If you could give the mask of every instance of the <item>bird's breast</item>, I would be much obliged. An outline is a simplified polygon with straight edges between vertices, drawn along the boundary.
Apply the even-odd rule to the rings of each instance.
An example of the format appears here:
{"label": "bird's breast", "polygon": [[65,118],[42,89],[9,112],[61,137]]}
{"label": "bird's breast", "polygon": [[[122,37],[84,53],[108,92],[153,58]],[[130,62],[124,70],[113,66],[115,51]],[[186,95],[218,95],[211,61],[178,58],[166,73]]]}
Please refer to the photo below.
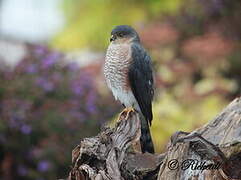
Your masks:
{"label": "bird's breast", "polygon": [[128,91],[130,87],[129,86],[128,74],[130,63],[131,65],[131,49],[129,44],[119,44],[117,45],[111,44],[108,48],[105,60],[104,71],[104,73],[108,87],[112,90],[113,94],[114,94],[113,90],[122,91]]}

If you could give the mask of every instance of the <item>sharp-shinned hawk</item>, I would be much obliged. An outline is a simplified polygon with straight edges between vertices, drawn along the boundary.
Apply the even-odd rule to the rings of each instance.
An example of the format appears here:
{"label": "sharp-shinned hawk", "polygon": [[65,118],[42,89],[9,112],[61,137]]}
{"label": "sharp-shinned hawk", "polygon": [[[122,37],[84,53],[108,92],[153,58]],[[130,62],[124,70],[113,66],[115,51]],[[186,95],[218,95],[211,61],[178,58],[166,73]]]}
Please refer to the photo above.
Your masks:
{"label": "sharp-shinned hawk", "polygon": [[139,36],[135,30],[131,27],[126,25],[121,25],[114,28],[111,33],[110,44],[107,51],[106,56],[104,69],[104,73],[108,87],[110,88],[115,98],[119,100],[125,107],[124,111],[127,112],[127,117],[130,112],[135,110],[141,114],[141,138],[140,140],[141,144],[142,152],[154,153],[154,149],[151,136],[149,127],[153,118],[152,111],[152,102],[154,93],[153,86],[153,75],[152,71],[151,58],[142,46],[140,40]]}

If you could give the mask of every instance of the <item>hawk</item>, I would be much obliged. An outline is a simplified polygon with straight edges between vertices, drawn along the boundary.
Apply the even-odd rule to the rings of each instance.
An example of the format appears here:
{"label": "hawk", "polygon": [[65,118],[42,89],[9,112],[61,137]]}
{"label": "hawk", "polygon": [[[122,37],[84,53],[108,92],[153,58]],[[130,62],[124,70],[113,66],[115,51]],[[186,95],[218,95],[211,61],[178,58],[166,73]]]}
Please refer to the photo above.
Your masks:
{"label": "hawk", "polygon": [[153,118],[152,111],[152,102],[154,93],[153,86],[153,75],[152,70],[151,59],[146,50],[142,47],[138,33],[131,27],[127,25],[121,25],[114,28],[111,33],[110,43],[108,47],[105,60],[104,71],[105,78],[108,86],[112,92],[116,100],[119,100],[125,108],[123,111],[127,113],[127,119],[130,112],[135,110],[141,114],[141,137],[140,139],[142,152],[154,153],[154,149],[149,127],[151,124]]}

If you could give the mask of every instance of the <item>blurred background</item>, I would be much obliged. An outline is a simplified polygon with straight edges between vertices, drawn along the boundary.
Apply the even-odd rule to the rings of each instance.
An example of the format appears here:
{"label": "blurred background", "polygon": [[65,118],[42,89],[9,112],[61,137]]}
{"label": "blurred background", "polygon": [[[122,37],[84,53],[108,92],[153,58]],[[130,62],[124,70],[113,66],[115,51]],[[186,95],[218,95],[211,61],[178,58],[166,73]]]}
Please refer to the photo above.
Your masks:
{"label": "blurred background", "polygon": [[163,152],[171,134],[178,130],[190,131],[201,126],[213,118],[231,101],[241,93],[241,1],[219,0],[124,0],[120,1],[108,0],[20,0],[0,0],[0,179],[9,180],[40,180],[62,178],[67,177],[71,163],[71,151],[80,142],[81,138],[97,135],[100,130],[104,125],[115,121],[118,114],[122,109],[119,103],[114,100],[104,81],[102,68],[111,30],[116,25],[127,24],[133,26],[140,34],[142,42],[152,57],[155,71],[155,99],[153,104],[154,118],[152,128],[153,139],[157,153]]}

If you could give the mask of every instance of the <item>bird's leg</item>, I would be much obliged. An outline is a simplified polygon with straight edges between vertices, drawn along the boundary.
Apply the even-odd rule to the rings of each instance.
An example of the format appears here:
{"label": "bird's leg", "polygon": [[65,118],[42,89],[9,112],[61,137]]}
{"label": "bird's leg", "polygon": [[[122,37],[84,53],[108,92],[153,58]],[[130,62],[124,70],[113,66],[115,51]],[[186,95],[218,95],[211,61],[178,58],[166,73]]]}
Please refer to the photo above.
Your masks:
{"label": "bird's leg", "polygon": [[126,114],[125,117],[126,121],[128,119],[131,112],[135,112],[134,108],[132,107],[128,107],[124,109],[119,115],[118,120],[120,120],[122,115],[125,114]]}

